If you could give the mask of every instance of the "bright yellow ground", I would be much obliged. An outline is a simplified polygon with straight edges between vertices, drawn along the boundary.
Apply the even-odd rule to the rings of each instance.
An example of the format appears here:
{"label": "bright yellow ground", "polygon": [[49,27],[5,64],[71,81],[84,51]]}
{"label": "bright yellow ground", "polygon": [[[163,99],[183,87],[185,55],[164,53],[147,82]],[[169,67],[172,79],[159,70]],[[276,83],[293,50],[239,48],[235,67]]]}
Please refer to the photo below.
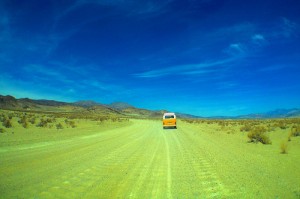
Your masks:
{"label": "bright yellow ground", "polygon": [[[34,128],[36,132],[32,133],[30,129],[23,130],[29,139],[18,129],[14,134],[4,133],[0,135],[0,198],[161,198],[300,198],[300,137],[293,137],[291,142],[288,142],[288,154],[280,154],[280,142],[287,137],[288,130],[277,130],[271,133],[272,145],[267,145],[247,143],[247,133],[243,133],[233,127],[232,133],[223,132],[216,124],[190,124],[178,121],[178,129],[162,129],[161,120],[132,120],[131,123],[109,130],[109,125],[104,128],[79,128],[49,131],[46,137],[42,135],[47,131],[40,128]],[[50,132],[55,132],[54,137],[48,136]],[[67,133],[59,139],[59,134]]]}

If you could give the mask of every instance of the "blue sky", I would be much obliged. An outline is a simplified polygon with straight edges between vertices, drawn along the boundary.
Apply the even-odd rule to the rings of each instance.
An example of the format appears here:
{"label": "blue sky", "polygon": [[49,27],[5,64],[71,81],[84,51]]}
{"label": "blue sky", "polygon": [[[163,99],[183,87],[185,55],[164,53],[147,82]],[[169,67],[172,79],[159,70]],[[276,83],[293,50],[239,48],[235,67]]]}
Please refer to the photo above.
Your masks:
{"label": "blue sky", "polygon": [[268,0],[262,1],[216,0],[116,0],[38,1],[2,0],[0,4],[0,95],[12,95],[18,98],[49,99],[71,102],[82,100],[92,100],[103,103],[122,101],[138,107],[155,110],[162,109],[204,116],[224,115],[229,116],[263,112],[279,108],[300,108],[300,2],[296,0]]}

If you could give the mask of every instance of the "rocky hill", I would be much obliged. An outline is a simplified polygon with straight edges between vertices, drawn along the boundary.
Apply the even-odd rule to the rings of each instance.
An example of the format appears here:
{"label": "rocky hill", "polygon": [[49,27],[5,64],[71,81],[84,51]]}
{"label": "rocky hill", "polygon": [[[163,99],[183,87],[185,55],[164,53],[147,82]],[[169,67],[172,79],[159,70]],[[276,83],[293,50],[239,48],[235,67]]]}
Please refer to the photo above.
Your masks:
{"label": "rocky hill", "polygon": [[165,111],[154,111],[145,109],[137,108],[127,103],[119,102],[114,103],[106,105],[92,101],[80,101],[72,103],[62,102],[51,100],[35,100],[27,98],[16,99],[15,97],[11,96],[6,96],[0,95],[0,109],[13,110],[39,111],[42,112],[82,112],[99,114],[124,116],[140,118],[151,118],[155,117],[157,118],[162,116]]}

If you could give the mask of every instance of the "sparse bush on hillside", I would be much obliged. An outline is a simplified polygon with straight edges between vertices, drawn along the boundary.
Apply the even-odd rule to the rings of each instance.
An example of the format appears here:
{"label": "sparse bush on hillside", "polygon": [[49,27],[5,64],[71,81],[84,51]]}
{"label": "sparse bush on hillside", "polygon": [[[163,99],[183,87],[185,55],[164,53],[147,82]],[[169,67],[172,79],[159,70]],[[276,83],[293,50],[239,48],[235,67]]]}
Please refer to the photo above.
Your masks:
{"label": "sparse bush on hillside", "polygon": [[57,123],[59,124],[56,124],[56,128],[59,129],[63,129],[63,125],[61,123]]}
{"label": "sparse bush on hillside", "polygon": [[250,142],[254,142],[255,143],[261,142],[263,144],[271,144],[271,140],[270,139],[266,134],[266,128],[262,126],[256,126],[252,128],[248,134],[248,138],[250,139]]}
{"label": "sparse bush on hillside", "polygon": [[101,116],[97,119],[101,122],[105,121],[109,119],[107,116]]}
{"label": "sparse bush on hillside", "polygon": [[1,114],[0,117],[0,122],[4,122],[4,121],[6,118],[4,114]]}
{"label": "sparse bush on hillside", "polygon": [[286,122],[287,121],[281,120],[279,121],[275,124],[275,125],[281,129],[285,129],[289,127],[288,126]]}
{"label": "sparse bush on hillside", "polygon": [[74,121],[70,121],[69,124],[72,128],[73,128],[77,127]]}
{"label": "sparse bush on hillside", "polygon": [[4,120],[2,124],[3,124],[3,126],[7,128],[11,128],[12,127],[12,123],[10,119],[5,119],[7,120]]}
{"label": "sparse bush on hillside", "polygon": [[113,122],[117,122],[118,120],[118,118],[114,117],[112,117],[111,120]]}
{"label": "sparse bush on hillside", "polygon": [[22,125],[24,128],[28,128],[28,122],[26,121],[25,120],[22,124]]}
{"label": "sparse bush on hillside", "polygon": [[24,116],[17,122],[20,124],[25,128],[28,128],[28,125],[27,118],[28,117]]}
{"label": "sparse bush on hillside", "polygon": [[13,117],[13,115],[12,114],[8,114],[8,118],[11,120]]}
{"label": "sparse bush on hillside", "polygon": [[74,121],[70,121],[67,119],[65,119],[65,124],[70,127],[75,128],[76,126],[75,122]]}
{"label": "sparse bush on hillside", "polygon": [[275,127],[270,125],[268,125],[267,130],[269,132],[275,131]]}
{"label": "sparse bush on hillside", "polygon": [[240,128],[240,131],[243,132],[245,131],[246,132],[250,131],[252,127],[250,124],[246,124]]}
{"label": "sparse bush on hillside", "polygon": [[28,121],[32,124],[35,124],[36,120],[36,119],[37,118],[33,117]]}
{"label": "sparse bush on hillside", "polygon": [[40,127],[47,127],[47,121],[42,118],[41,117],[40,122],[35,126]]}

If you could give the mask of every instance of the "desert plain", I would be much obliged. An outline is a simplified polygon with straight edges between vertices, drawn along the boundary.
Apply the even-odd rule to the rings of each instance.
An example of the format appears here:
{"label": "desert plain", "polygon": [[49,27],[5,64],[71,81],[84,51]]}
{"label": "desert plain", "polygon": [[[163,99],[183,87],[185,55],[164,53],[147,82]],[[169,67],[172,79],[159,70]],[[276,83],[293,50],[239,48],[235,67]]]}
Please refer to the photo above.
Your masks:
{"label": "desert plain", "polygon": [[[291,135],[292,130],[299,125],[299,119],[245,120],[195,120],[178,119],[177,129],[163,129],[161,119],[113,118],[96,119],[86,118],[68,118],[67,116],[55,117],[38,113],[26,113],[1,110],[2,117],[0,139],[0,198],[174,198],[300,198],[300,137]],[[249,130],[244,128],[248,126],[264,126],[270,143],[266,144],[249,139]],[[12,127],[6,128],[4,123],[5,117],[10,117]],[[27,126],[22,123],[23,115],[27,115]],[[40,121],[48,121],[44,127]]]}

